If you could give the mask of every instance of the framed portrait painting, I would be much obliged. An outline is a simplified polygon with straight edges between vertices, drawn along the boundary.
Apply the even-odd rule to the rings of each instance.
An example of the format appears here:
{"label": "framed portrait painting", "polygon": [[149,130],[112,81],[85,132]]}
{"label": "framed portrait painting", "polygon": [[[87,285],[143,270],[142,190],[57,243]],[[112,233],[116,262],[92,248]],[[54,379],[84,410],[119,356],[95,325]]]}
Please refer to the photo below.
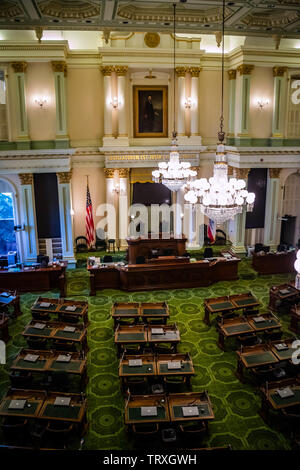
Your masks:
{"label": "framed portrait painting", "polygon": [[168,86],[134,86],[133,89],[134,117],[134,137],[168,137]]}

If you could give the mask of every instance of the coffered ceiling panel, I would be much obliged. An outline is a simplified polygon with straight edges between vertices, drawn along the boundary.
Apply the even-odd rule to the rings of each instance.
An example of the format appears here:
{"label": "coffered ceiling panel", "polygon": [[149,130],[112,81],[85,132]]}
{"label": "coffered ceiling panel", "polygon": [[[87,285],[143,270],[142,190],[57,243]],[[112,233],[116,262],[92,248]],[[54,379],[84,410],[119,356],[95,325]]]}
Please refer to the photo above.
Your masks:
{"label": "coffered ceiling panel", "polygon": [[[168,32],[172,30],[173,12],[173,2],[177,2],[177,31],[181,33],[212,33],[221,29],[222,11],[222,0],[159,0],[153,1],[137,0],[0,0],[0,29],[31,29],[40,26],[48,29],[83,30],[100,30],[104,29],[114,31],[153,31]],[[300,37],[300,0],[249,0],[245,1],[226,1],[226,33],[261,36],[278,35],[285,37]]]}

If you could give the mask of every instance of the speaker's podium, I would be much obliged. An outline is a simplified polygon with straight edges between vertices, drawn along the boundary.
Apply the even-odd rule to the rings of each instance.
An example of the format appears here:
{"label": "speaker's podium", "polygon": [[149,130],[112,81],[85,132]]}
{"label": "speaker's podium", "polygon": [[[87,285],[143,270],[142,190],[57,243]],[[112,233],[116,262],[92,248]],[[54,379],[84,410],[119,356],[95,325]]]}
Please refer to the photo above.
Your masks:
{"label": "speaker's podium", "polygon": [[180,238],[164,238],[164,233],[160,233],[154,236],[149,234],[148,238],[144,237],[136,238],[126,238],[128,246],[128,264],[136,264],[137,257],[143,257],[147,260],[153,258],[156,256],[174,256],[179,257],[184,255],[186,251],[186,244],[187,238],[184,237]]}

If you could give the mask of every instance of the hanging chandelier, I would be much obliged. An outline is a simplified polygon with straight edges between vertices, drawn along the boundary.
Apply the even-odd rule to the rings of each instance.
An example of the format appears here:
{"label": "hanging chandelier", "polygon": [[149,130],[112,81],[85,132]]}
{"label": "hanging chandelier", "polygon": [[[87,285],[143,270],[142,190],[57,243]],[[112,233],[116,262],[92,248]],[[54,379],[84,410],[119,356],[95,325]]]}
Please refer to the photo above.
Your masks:
{"label": "hanging chandelier", "polygon": [[[152,172],[152,178],[154,182],[163,184],[169,189],[174,192],[178,191],[183,186],[192,181],[192,179],[196,177],[197,172],[191,169],[191,164],[188,162],[180,162],[177,141],[177,133],[175,129],[175,111],[174,113],[174,126],[173,130],[170,157],[168,162],[162,162],[158,164],[158,169]],[[176,3],[173,4],[174,14],[174,21],[173,26],[174,32],[173,36],[174,40],[173,58],[174,80],[174,110],[175,108],[175,73],[176,51]]]}
{"label": "hanging chandelier", "polygon": [[192,204],[199,204],[201,212],[209,218],[215,221],[217,225],[221,224],[230,219],[233,219],[237,214],[242,213],[245,208],[248,211],[252,211],[255,199],[255,194],[246,190],[246,182],[242,179],[238,179],[234,177],[228,178],[228,168],[224,143],[225,133],[223,130],[223,124],[224,120],[223,113],[224,89],[224,37],[225,15],[225,0],[223,0],[222,42],[222,91],[221,106],[220,129],[218,133],[218,142],[213,172],[213,176],[207,180],[206,178],[202,178],[189,182],[185,187],[186,192],[184,196],[185,200]]}

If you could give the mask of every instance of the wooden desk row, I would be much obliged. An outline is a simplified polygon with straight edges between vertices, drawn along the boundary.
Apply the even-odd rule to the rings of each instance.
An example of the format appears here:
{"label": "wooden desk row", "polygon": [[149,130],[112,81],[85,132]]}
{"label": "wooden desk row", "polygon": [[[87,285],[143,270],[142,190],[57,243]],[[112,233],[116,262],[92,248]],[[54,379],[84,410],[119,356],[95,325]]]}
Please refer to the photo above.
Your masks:
{"label": "wooden desk row", "polygon": [[252,261],[252,265],[255,270],[260,274],[271,274],[290,273],[294,272],[294,263],[296,259],[296,253],[295,249],[290,251],[271,253],[266,253],[258,254],[260,253],[253,254]]}
{"label": "wooden desk row", "polygon": [[[240,380],[244,380],[244,369],[249,370],[260,367],[273,366],[281,362],[289,361],[292,365],[292,356],[295,350],[292,346],[295,339],[284,339],[286,340],[281,340],[259,345],[245,347],[241,350],[237,352],[238,361],[236,374]],[[286,348],[281,349],[280,345],[285,344]]]}
{"label": "wooden desk row", "polygon": [[[81,437],[87,429],[87,420],[86,416],[87,404],[86,398],[83,394],[79,394],[55,392],[50,392],[30,390],[20,390],[10,389],[7,394],[0,403],[0,417],[11,417],[24,418],[37,421],[62,421],[76,424],[78,428],[78,432]],[[19,409],[10,409],[12,400],[20,401],[21,400],[26,400],[24,407]],[[63,398],[71,400],[69,406],[55,405],[54,403],[57,397]]]}
{"label": "wooden desk row", "polygon": [[46,267],[24,267],[21,269],[9,270],[0,270],[0,283],[1,289],[6,289],[15,290],[19,292],[46,291],[54,289],[59,289],[61,298],[66,296],[66,278],[65,273],[67,265],[67,262],[63,262],[58,265]]}
{"label": "wooden desk row", "polygon": [[204,322],[209,325],[211,324],[210,319],[210,315],[215,314],[223,314],[232,312],[240,310],[243,311],[250,311],[260,306],[260,302],[253,296],[251,292],[246,293],[227,296],[223,296],[214,298],[208,298],[204,300],[204,307],[205,311]]}
{"label": "wooden desk row", "polygon": [[95,295],[97,290],[108,288],[131,291],[184,288],[208,286],[215,282],[223,280],[234,280],[238,279],[238,268],[239,258],[228,259],[221,257],[214,261],[204,260],[193,262],[186,260],[185,262],[171,263],[166,262],[158,265],[154,263],[142,264],[130,264],[126,266],[111,265],[102,267],[97,267],[89,266],[88,269],[90,276],[90,295]]}
{"label": "wooden desk row", "polygon": [[[249,315],[246,317],[239,317],[227,319],[222,319],[217,325],[217,329],[219,334],[218,341],[218,346],[223,350],[225,350],[225,340],[229,338],[254,334],[263,333],[269,331],[280,329],[281,325],[279,321],[276,316],[271,313],[261,315],[259,314],[253,315]],[[259,319],[262,321],[255,321]]]}
{"label": "wooden desk row", "polygon": [[[130,355],[123,354],[119,364],[119,376],[123,386],[126,384],[126,379],[133,377],[143,377],[147,378],[176,376],[185,377],[189,386],[190,382],[190,378],[195,374],[193,363],[189,353],[183,354],[178,353],[176,354],[152,354]],[[140,361],[140,365],[136,365],[136,361]],[[170,368],[170,364],[174,366]]]}
{"label": "wooden desk row", "polygon": [[47,322],[32,320],[25,328],[22,334],[26,339],[31,338],[41,339],[45,339],[53,344],[63,342],[69,342],[79,346],[86,352],[88,351],[87,338],[87,331],[86,327],[82,324],[77,325],[72,327],[66,324],[58,322]]}
{"label": "wooden desk row", "polygon": [[[22,349],[11,365],[10,370],[16,372],[30,372],[34,374],[50,374],[63,371],[64,372],[71,375],[76,375],[81,377],[81,384],[82,388],[86,386],[88,382],[87,371],[87,359],[80,353],[74,353],[47,351],[40,350]],[[65,356],[69,358],[68,362],[64,361]],[[33,362],[33,356],[35,360]]]}
{"label": "wooden desk row", "polygon": [[291,320],[289,329],[295,333],[299,335],[300,335],[300,302],[299,304],[294,306],[291,310]]}
{"label": "wooden desk row", "polygon": [[[209,421],[214,419],[214,414],[208,393],[206,391],[202,392],[197,392],[170,394],[167,396],[163,394],[159,395],[146,395],[142,396],[136,395],[130,395],[125,405],[125,425],[135,425],[149,423],[157,423],[155,424],[166,423],[181,424],[186,422],[203,421],[207,427]],[[156,416],[143,416],[143,408],[156,407]],[[186,417],[184,413],[184,408],[190,408],[192,413]]]}
{"label": "wooden desk row", "polygon": [[296,304],[300,303],[300,290],[295,288],[295,285],[292,281],[291,283],[287,283],[276,286],[271,286],[269,293],[269,309],[275,312],[279,312],[282,310],[286,313],[290,312],[290,308]]}
{"label": "wooden desk row", "polygon": [[[163,343],[171,344],[172,348],[176,353],[177,345],[180,341],[180,332],[176,325],[164,325],[148,326],[141,324],[125,326],[119,325],[115,331],[114,340],[118,350],[118,355],[119,357],[122,350],[127,345],[137,344],[142,345],[151,344],[154,348],[156,344]],[[155,330],[160,331],[158,335]]]}
{"label": "wooden desk row", "polygon": [[136,303],[132,302],[126,303],[117,302],[112,305],[111,311],[111,316],[114,321],[114,328],[120,322],[124,319],[132,319],[136,321],[141,320],[142,322],[146,322],[151,319],[158,319],[165,324],[170,315],[169,308],[166,302],[140,303]]}
{"label": "wooden desk row", "polygon": [[31,311],[33,318],[42,320],[43,318],[47,319],[53,315],[59,318],[57,319],[66,323],[76,321],[82,319],[85,325],[88,323],[88,302],[72,300],[52,298],[38,297],[31,308]]}

